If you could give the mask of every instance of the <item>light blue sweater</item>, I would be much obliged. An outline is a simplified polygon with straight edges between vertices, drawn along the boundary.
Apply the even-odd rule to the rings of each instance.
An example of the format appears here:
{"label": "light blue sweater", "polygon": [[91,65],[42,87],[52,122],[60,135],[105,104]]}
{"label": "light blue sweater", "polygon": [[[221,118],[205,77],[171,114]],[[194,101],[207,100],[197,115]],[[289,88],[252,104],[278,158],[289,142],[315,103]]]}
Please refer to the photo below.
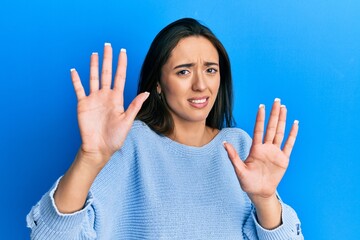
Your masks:
{"label": "light blue sweater", "polygon": [[282,202],[282,225],[274,230],[265,230],[257,223],[255,211],[246,193],[242,191],[232,165],[221,142],[226,141],[234,145],[243,160],[247,157],[251,143],[251,139],[243,130],[231,128],[225,128],[209,143],[202,147],[192,147],[180,144],[164,136],[159,135],[154,132],[145,124],[140,121],[135,121],[122,148],[113,155],[111,159],[97,177],[90,190],[85,206],[81,211],[71,214],[63,214],[59,213],[54,203],[53,195],[58,182],[52,187],[32,209],[27,218],[27,223],[31,230],[31,239],[112,239],[255,239],[303,239],[300,228],[300,221],[292,208]]}

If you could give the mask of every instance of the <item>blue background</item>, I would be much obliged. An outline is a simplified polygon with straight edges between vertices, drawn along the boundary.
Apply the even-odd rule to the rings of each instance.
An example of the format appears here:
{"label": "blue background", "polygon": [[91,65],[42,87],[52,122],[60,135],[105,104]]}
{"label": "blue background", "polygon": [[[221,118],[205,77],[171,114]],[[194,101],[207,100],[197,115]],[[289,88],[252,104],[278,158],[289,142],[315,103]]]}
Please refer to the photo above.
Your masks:
{"label": "blue background", "polygon": [[283,200],[295,208],[302,222],[303,231],[307,239],[357,239],[360,222],[359,165],[360,36],[360,2],[355,0],[331,1],[327,0],[319,1],[196,1],[192,0],[172,1],[155,0],[109,1],[69,1],[0,1],[0,41],[1,45],[0,72],[1,85],[0,90],[0,148],[1,168],[0,173],[1,239],[28,239],[29,232],[25,225],[25,216],[30,209],[70,165],[80,144],[76,115],[76,99],[69,76],[69,68],[76,67],[87,86],[90,53],[97,50],[102,57],[103,42],[111,42],[116,52],[123,47],[127,48],[129,59],[126,92],[126,105],[135,96],[139,70],[150,43],[158,31],[170,22],[183,17],[193,17],[202,21],[212,29],[228,50],[232,64],[235,93],[235,115],[238,126],[251,133],[258,105],[263,102],[269,107],[275,97],[280,97],[289,110],[288,120],[300,119],[300,130],[289,168],[279,187]]}

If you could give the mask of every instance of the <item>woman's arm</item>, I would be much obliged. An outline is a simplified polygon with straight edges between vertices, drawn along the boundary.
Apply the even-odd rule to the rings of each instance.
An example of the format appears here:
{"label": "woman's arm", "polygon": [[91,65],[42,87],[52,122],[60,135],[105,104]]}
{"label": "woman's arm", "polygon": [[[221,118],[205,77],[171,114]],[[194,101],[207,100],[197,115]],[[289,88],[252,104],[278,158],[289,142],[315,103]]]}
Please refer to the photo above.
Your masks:
{"label": "woman's arm", "polygon": [[257,116],[254,131],[254,135],[252,145],[247,159],[243,162],[232,145],[228,143],[224,143],[225,148],[233,165],[242,188],[248,195],[256,209],[256,213],[257,219],[261,226],[266,229],[274,229],[282,224],[282,210],[281,205],[276,195],[276,190],[288,166],[291,152],[293,148],[298,131],[298,121],[295,120],[288,137],[283,147],[281,147],[284,137],[287,110],[285,106],[280,104],[280,99],[275,99],[271,112],[269,121],[267,127],[265,137],[264,134],[265,112],[265,105],[260,105]]}
{"label": "woman's arm", "polygon": [[54,199],[59,211],[63,213],[71,213],[82,209],[91,186],[97,175],[108,161],[113,153],[121,148],[130,129],[137,113],[148,96],[148,93],[139,94],[130,105],[126,112],[124,111],[123,100],[123,93],[126,75],[127,59],[126,52],[123,48],[119,55],[117,71],[115,76],[113,89],[111,88],[112,76],[112,48],[110,44],[105,44],[101,78],[99,82],[99,73],[98,54],[94,52],[91,56],[90,67],[90,93],[87,97],[79,77],[75,69],[71,69],[71,77],[78,101],[78,119],[82,143],[81,147],[74,162],[61,180],[55,193]]}
{"label": "woman's arm", "polygon": [[83,208],[88,195],[89,190],[93,182],[98,174],[102,168],[101,166],[92,166],[87,163],[93,161],[95,162],[100,161],[106,162],[110,158],[103,156],[105,157],[97,156],[89,156],[80,149],[73,163],[70,167],[66,173],[61,179],[58,185],[54,195],[55,203],[59,212],[64,213],[72,213],[80,210]]}

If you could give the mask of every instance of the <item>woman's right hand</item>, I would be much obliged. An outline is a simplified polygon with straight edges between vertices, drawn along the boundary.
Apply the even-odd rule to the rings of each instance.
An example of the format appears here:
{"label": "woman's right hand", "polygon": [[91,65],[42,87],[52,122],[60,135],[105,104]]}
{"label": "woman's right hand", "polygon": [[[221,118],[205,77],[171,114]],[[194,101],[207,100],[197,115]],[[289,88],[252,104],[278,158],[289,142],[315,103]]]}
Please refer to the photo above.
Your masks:
{"label": "woman's right hand", "polygon": [[55,192],[54,197],[55,203],[59,212],[64,213],[73,213],[83,208],[90,188],[97,175],[109,160],[112,154],[120,148],[121,148],[137,114],[143,103],[148,97],[149,93],[140,93],[133,101],[125,112],[123,102],[123,93],[126,75],[127,60],[126,53],[123,49],[120,53],[117,69],[115,76],[113,89],[111,88],[112,78],[112,49],[110,44],[105,44],[101,80],[99,78],[99,62],[97,53],[91,54],[90,71],[90,95],[86,95],[78,74],[75,69],[71,69],[71,75],[78,102],[78,119],[82,143],[81,147],[75,160],[64,176],[61,179]]}
{"label": "woman's right hand", "polygon": [[79,76],[75,69],[71,69],[71,77],[78,101],[77,114],[78,112],[78,120],[82,142],[80,153],[83,157],[81,158],[88,165],[102,168],[107,162],[115,151],[121,148],[136,116],[142,105],[149,95],[147,92],[139,94],[132,102],[125,112],[124,105],[123,94],[126,75],[127,61],[126,50],[122,49],[119,55],[118,63],[113,85],[111,89],[112,79],[112,48],[110,44],[106,43],[104,49],[104,53],[101,76],[99,80],[99,58],[97,53],[91,54],[90,69],[90,95],[86,95]]}

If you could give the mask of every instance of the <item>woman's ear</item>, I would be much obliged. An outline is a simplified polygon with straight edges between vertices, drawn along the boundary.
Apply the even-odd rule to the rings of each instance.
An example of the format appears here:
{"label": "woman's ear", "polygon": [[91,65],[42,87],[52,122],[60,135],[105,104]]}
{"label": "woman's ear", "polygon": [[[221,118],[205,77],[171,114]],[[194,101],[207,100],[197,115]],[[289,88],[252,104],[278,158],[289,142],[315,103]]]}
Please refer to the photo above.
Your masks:
{"label": "woman's ear", "polygon": [[160,96],[161,92],[161,87],[159,82],[157,82],[157,88],[156,86],[157,90],[157,92]]}

